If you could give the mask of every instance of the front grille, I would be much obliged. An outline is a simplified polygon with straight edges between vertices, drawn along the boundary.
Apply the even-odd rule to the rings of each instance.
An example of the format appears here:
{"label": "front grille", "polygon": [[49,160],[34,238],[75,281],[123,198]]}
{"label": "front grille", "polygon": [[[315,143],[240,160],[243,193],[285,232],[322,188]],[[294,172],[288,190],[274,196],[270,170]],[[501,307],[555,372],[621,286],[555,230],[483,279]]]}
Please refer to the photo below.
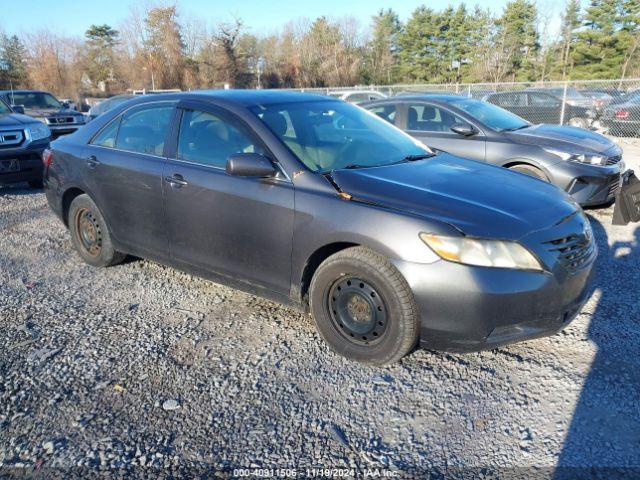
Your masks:
{"label": "front grille", "polygon": [[620,176],[616,176],[616,178],[610,183],[609,188],[608,194],[609,196],[614,195],[617,193],[620,186]]}
{"label": "front grille", "polygon": [[5,147],[15,147],[21,144],[24,139],[24,135],[22,131],[17,130],[15,131],[0,131],[0,148]]}
{"label": "front grille", "polygon": [[613,156],[607,158],[606,165],[614,165],[618,163],[622,160],[622,155],[620,154]]}
{"label": "front grille", "polygon": [[47,118],[48,123],[53,125],[60,124],[71,124],[76,123],[74,117],[72,116],[68,116],[70,117],[51,117]]}
{"label": "front grille", "polygon": [[588,229],[582,234],[572,234],[568,236],[551,240],[544,243],[548,246],[549,251],[557,252],[559,261],[568,271],[573,272],[578,270],[583,266],[587,264],[593,259],[596,250],[591,231]]}

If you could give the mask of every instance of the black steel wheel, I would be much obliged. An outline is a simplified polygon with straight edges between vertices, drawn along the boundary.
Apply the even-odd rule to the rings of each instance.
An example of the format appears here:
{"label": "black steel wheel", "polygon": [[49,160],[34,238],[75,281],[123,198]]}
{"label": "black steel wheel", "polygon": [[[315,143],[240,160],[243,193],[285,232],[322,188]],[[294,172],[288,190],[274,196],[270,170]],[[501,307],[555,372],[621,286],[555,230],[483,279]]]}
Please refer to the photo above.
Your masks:
{"label": "black steel wheel", "polygon": [[104,267],[116,264],[125,259],[126,255],[116,250],[113,245],[107,224],[98,208],[88,195],[82,194],[75,198],[70,204],[67,219],[73,245],[78,253],[86,263],[98,267]]}
{"label": "black steel wheel", "polygon": [[366,281],[357,277],[346,277],[337,280],[331,288],[328,295],[329,308],[332,321],[337,331],[341,332],[347,340],[359,344],[367,345],[381,341],[387,330],[387,310],[384,300],[378,291]]}
{"label": "black steel wheel", "polygon": [[85,208],[81,208],[76,211],[74,220],[75,226],[74,231],[78,238],[78,242],[81,246],[86,254],[94,258],[100,255],[102,248],[102,234],[100,226],[95,217],[89,209]]}
{"label": "black steel wheel", "polygon": [[397,361],[412,350],[416,344],[419,337],[420,317],[413,293],[403,276],[387,258],[365,247],[359,246],[345,249],[327,258],[317,269],[312,279],[309,292],[310,308],[316,326],[328,345],[336,352],[350,359],[376,365],[385,365]]}

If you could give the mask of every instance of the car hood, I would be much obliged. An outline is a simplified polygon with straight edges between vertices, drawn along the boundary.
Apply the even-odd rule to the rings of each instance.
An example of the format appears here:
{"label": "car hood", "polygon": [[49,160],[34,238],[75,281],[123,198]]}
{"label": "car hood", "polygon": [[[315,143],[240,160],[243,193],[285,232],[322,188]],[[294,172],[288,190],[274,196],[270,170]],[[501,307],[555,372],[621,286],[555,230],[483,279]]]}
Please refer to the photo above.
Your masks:
{"label": "car hood", "polygon": [[71,116],[82,116],[82,114],[74,110],[68,109],[53,109],[31,108],[25,108],[25,114],[34,117],[42,117]]}
{"label": "car hood", "polygon": [[577,211],[579,207],[566,193],[552,185],[525,175],[483,163],[459,158],[443,153],[426,160],[379,167],[332,171],[332,177],[338,187],[356,200],[370,202],[450,224],[469,236],[517,240],[535,231],[551,227]]}
{"label": "car hood", "polygon": [[573,153],[607,154],[617,148],[614,142],[602,135],[585,129],[567,126],[541,124],[539,125],[533,125],[524,129],[506,133],[506,135],[511,141],[522,144],[535,145],[542,147],[559,149]]}
{"label": "car hood", "polygon": [[32,117],[25,115],[13,113],[6,114],[0,114],[0,128],[7,127],[21,127],[27,124],[31,124],[37,121],[32,118]]}

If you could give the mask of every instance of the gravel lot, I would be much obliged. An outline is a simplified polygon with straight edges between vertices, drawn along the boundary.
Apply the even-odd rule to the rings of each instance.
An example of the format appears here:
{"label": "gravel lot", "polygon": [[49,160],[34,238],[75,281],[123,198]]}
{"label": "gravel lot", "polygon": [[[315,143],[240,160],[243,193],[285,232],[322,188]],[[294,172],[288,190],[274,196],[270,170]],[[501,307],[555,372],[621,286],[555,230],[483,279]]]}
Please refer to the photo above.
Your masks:
{"label": "gravel lot", "polygon": [[[43,193],[16,187],[0,187],[0,476],[18,473],[17,467],[57,467],[80,473],[82,466],[105,469],[126,469],[138,466],[169,467],[182,474],[196,468],[227,473],[238,467],[296,467],[299,475],[307,467],[351,467],[362,474],[376,467],[408,479],[432,470],[460,477],[482,467],[503,468],[501,477],[533,472],[513,467],[539,467],[541,476],[551,475],[553,467],[640,467],[640,225],[611,227],[612,208],[589,211],[600,249],[597,290],[577,319],[560,335],[478,354],[454,355],[418,350],[398,364],[384,369],[361,366],[334,355],[324,346],[309,317],[272,303],[141,259],[100,271],[83,264],[71,248],[68,233],[49,210]],[[627,164],[640,172],[640,147],[622,142]],[[574,477],[586,470],[568,470]]]}

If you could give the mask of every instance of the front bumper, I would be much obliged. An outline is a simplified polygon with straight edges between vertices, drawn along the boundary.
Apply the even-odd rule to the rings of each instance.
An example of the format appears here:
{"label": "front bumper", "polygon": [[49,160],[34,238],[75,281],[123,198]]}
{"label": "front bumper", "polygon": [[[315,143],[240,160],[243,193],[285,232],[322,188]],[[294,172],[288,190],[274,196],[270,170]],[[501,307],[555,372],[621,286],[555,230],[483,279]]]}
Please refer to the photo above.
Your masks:
{"label": "front bumper", "polygon": [[592,292],[592,263],[574,274],[559,275],[547,273],[495,268],[473,267],[441,260],[431,264],[419,264],[401,261],[393,262],[408,281],[421,313],[421,325],[420,346],[429,349],[459,352],[465,352],[496,348],[506,344],[551,335],[563,329],[574,319]]}
{"label": "front bumper", "polygon": [[552,182],[567,192],[582,206],[593,206],[605,204],[613,200],[620,184],[621,173],[624,169],[624,162],[622,161],[615,165],[604,167],[593,166],[570,161],[563,161],[548,167]]}
{"label": "front bumper", "polygon": [[15,172],[6,172],[0,173],[0,184],[6,184],[30,181],[42,181],[43,175],[42,153],[49,145],[48,139],[44,141],[34,142],[24,147],[0,150],[0,161],[7,160],[17,160],[19,170]]}

